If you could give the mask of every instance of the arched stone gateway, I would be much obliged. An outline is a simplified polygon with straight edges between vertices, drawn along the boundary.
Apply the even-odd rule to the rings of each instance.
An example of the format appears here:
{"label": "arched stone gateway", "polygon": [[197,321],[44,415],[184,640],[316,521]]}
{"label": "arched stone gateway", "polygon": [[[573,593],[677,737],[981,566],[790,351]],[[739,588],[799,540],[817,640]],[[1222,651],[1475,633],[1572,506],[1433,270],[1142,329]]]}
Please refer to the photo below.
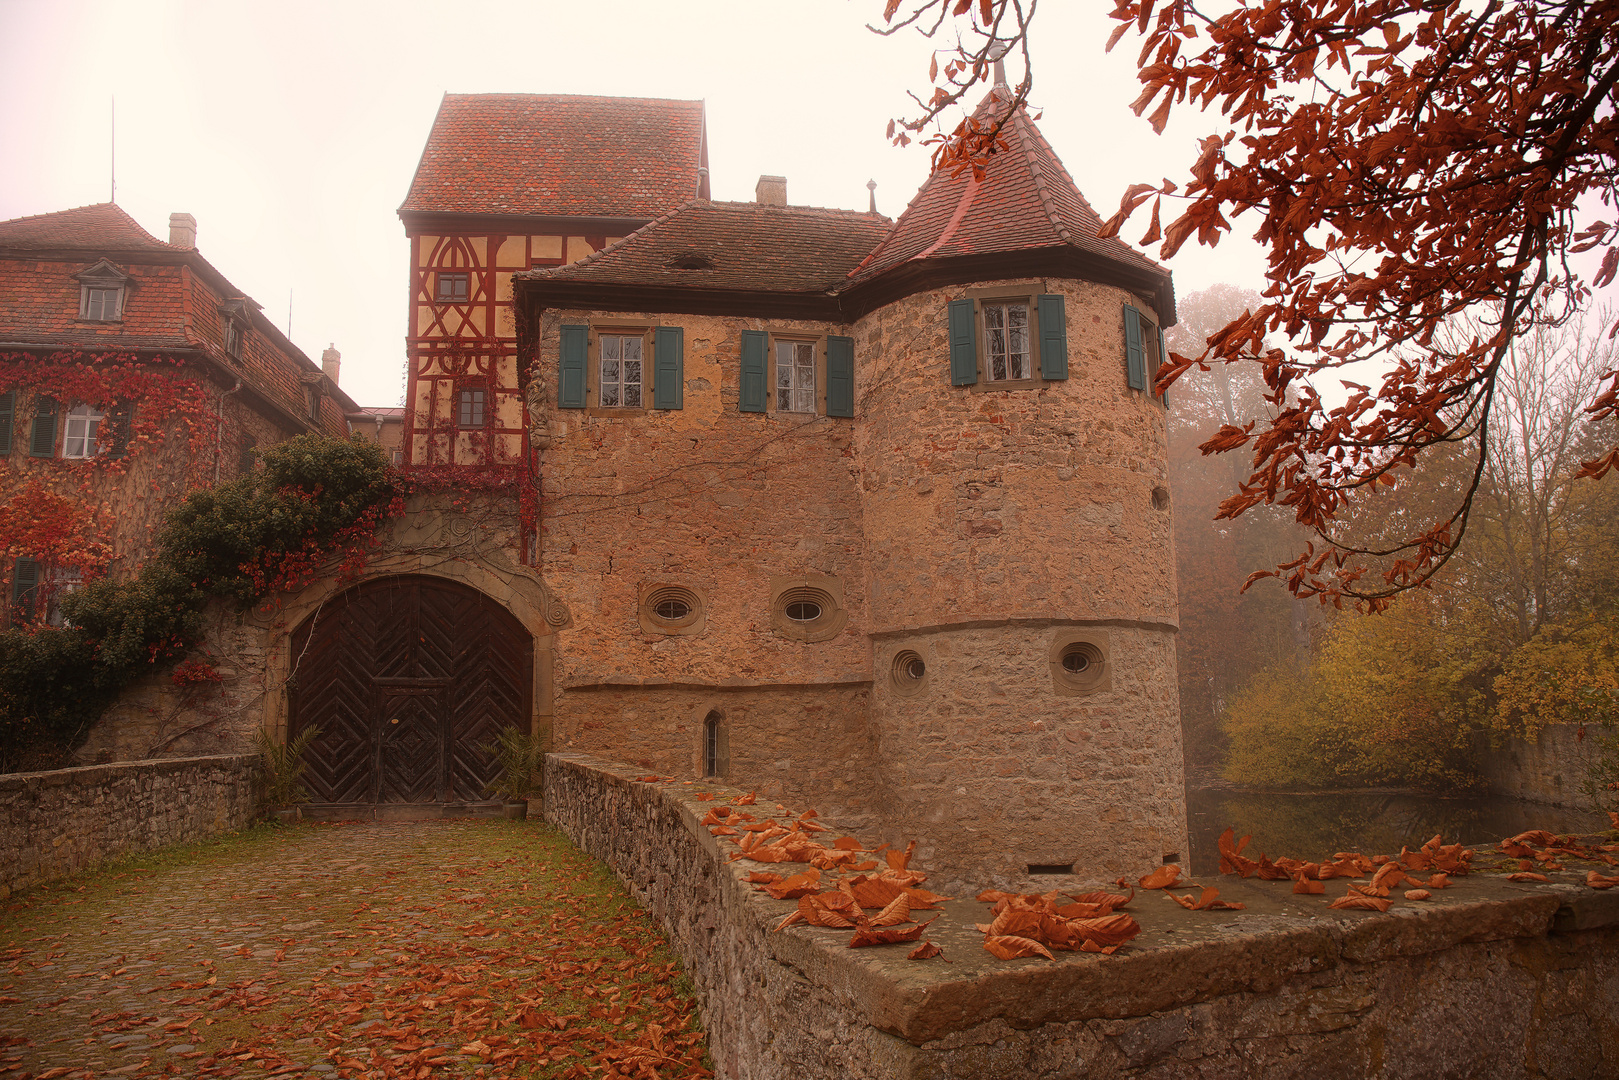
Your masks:
{"label": "arched stone gateway", "polygon": [[534,640],[520,620],[484,593],[455,581],[426,575],[401,575],[368,580],[327,600],[301,622],[290,638],[289,733],[294,737],[312,725],[321,732],[305,754],[304,782],[314,797],[307,809],[318,817],[368,811],[439,813],[488,802],[483,790],[495,773],[492,757],[482,749],[503,727],[531,728]]}

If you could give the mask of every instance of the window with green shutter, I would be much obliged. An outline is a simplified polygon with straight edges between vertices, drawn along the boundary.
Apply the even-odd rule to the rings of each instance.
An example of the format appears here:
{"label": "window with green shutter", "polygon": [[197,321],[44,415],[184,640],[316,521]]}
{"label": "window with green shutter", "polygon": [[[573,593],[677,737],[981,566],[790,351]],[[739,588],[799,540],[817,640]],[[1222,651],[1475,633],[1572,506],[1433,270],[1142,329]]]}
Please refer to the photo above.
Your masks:
{"label": "window with green shutter", "polygon": [[32,618],[40,580],[40,564],[34,559],[23,557],[15,561],[12,578],[12,605],[24,619]]}
{"label": "window with green shutter", "polygon": [[679,327],[658,327],[654,333],[654,380],[653,407],[659,409],[681,409],[683,405],[683,329]]}
{"label": "window with green shutter", "polygon": [[853,418],[854,414],[854,372],[853,339],[845,336],[829,336],[827,340],[826,412],[828,416]]}
{"label": "window with green shutter", "polygon": [[1146,378],[1146,368],[1142,326],[1143,320],[1138,310],[1127,304],[1123,307],[1126,360],[1127,384],[1131,389],[1144,391],[1147,387]]}
{"label": "window with green shutter", "polygon": [[57,400],[48,396],[40,396],[35,403],[35,412],[31,432],[29,454],[35,457],[54,457],[58,407]]}
{"label": "window with green shutter", "polygon": [[767,379],[769,335],[764,331],[746,330],[741,332],[741,353],[739,395],[739,411],[762,413],[766,411],[768,394],[768,383]]}
{"label": "window with green shutter", "polygon": [[1066,331],[1065,301],[1063,296],[1056,294],[1041,294],[1037,299],[1040,377],[1050,380],[1068,379],[1068,349]]}
{"label": "window with green shutter", "polygon": [[587,350],[589,327],[582,325],[563,325],[560,330],[558,385],[558,408],[586,408],[586,384]]}
{"label": "window with green shutter", "polygon": [[971,297],[950,302],[948,309],[948,335],[952,384],[958,386],[975,384],[978,380],[975,323],[975,302]]}
{"label": "window with green shutter", "polygon": [[6,456],[11,453],[14,427],[16,392],[10,391],[0,396],[0,456]]}

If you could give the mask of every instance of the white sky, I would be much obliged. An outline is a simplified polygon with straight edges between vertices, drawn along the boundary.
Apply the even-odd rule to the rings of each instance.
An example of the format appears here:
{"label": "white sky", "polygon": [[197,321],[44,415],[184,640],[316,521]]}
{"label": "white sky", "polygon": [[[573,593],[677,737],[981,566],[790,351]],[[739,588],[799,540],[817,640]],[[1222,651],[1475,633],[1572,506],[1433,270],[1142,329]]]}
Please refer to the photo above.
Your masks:
{"label": "white sky", "polygon": [[[290,293],[292,339],[314,360],[330,341],[343,353],[342,387],[362,405],[393,405],[402,397],[408,247],[397,215],[443,92],[573,93],[706,99],[714,198],[748,200],[760,173],[787,175],[790,203],[865,209],[867,179],[876,179],[879,210],[896,217],[927,174],[927,150],[892,148],[883,137],[888,118],[909,112],[905,91],[925,89],[930,45],[910,32],[885,40],[862,28],[881,14],[882,0],[633,0],[421,3],[86,0],[0,0],[0,160],[0,220],[106,201],[109,187],[109,109],[117,97],[117,202],[155,236],[165,240],[171,211],[195,215],[201,252],[285,330]],[[1099,214],[1108,217],[1129,182],[1183,181],[1206,121],[1184,109],[1161,138],[1127,108],[1138,92],[1130,37],[1106,56],[1106,4],[1043,5],[1034,44],[1039,125]],[[1213,251],[1188,244],[1170,265],[1181,295],[1221,281],[1260,288],[1264,262],[1256,244],[1228,239]],[[1132,241],[1147,227],[1144,212],[1125,232]]]}

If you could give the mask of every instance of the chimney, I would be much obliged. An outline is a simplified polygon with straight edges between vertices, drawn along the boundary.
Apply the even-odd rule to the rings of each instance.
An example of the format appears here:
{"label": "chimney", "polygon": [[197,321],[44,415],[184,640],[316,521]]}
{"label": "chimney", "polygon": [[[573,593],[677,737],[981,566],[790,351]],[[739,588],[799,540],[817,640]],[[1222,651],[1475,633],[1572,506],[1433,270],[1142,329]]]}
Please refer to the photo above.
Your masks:
{"label": "chimney", "polygon": [[321,363],[322,371],[335,387],[339,383],[340,355],[334,343],[322,352]]}
{"label": "chimney", "polygon": [[756,186],[756,201],[758,205],[778,206],[785,207],[787,203],[786,192],[786,178],[781,176],[761,175]]}
{"label": "chimney", "polygon": [[876,181],[873,179],[868,181],[867,187],[870,197],[868,213],[874,214],[878,213],[875,201],[875,192],[877,185]]}
{"label": "chimney", "polygon": [[196,249],[196,219],[190,213],[171,213],[169,221],[170,230],[169,243],[173,246],[185,249]]}

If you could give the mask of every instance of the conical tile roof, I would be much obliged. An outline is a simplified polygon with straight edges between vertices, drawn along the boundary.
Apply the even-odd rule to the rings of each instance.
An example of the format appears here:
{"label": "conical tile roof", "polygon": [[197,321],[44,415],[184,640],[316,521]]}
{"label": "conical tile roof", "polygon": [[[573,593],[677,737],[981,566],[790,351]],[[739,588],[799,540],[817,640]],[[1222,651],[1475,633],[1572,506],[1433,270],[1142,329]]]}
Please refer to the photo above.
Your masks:
{"label": "conical tile roof", "polygon": [[[1009,116],[1001,132],[1006,148],[990,156],[979,177],[970,168],[957,173],[939,169],[930,176],[884,240],[850,275],[852,286],[864,283],[910,263],[1056,248],[1070,248],[1123,269],[1167,279],[1165,269],[1117,239],[1097,237],[1101,222],[1027,112],[1020,107]],[[1011,94],[1004,86],[994,89],[973,114],[984,127],[1004,114]]]}

